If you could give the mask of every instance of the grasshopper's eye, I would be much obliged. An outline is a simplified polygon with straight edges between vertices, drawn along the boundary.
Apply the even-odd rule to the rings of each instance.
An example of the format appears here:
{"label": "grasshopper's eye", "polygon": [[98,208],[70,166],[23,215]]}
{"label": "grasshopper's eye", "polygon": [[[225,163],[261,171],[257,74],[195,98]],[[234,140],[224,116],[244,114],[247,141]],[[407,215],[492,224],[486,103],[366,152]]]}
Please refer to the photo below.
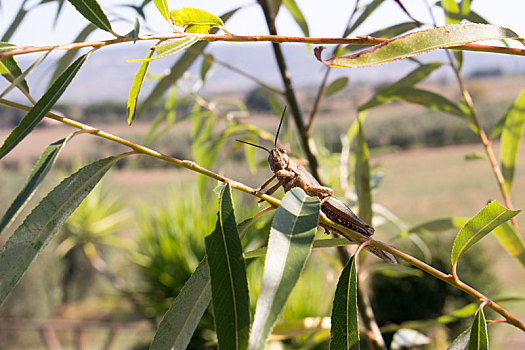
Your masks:
{"label": "grasshopper's eye", "polygon": [[287,151],[285,149],[281,148],[279,148],[279,152],[285,154],[287,154]]}

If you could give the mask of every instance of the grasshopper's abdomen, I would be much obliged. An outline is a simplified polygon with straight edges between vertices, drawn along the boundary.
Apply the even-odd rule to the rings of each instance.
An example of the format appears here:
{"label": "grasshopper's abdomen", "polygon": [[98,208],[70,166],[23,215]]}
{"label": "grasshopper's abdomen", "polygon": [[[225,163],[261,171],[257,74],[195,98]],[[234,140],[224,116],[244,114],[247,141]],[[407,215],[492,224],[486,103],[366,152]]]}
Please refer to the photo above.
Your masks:
{"label": "grasshopper's abdomen", "polygon": [[329,197],[322,205],[321,209],[329,219],[347,228],[367,236],[373,235],[375,231],[371,225],[367,224],[354,214],[348,206],[338,199],[334,197]]}

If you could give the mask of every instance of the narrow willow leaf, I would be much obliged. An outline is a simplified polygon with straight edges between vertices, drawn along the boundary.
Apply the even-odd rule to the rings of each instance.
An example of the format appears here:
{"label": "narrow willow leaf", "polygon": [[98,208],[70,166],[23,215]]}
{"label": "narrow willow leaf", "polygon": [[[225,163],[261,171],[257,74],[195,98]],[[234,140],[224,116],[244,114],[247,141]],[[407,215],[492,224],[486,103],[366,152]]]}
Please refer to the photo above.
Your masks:
{"label": "narrow willow leaf", "polygon": [[292,188],[284,197],[275,214],[271,229],[266,257],[261,290],[257,302],[254,319],[249,342],[249,350],[263,349],[267,339],[293,288],[297,282],[311,250],[319,216],[320,204],[319,199],[306,196],[303,190],[299,188]]}
{"label": "narrow willow leaf", "polygon": [[155,4],[161,15],[168,21],[170,20],[170,17],[169,8],[166,0],[153,0],[153,1]]}
{"label": "narrow willow leaf", "polygon": [[150,58],[147,60],[153,60],[171,55],[176,53],[192,45],[199,40],[197,36],[192,35],[180,39],[176,39],[164,42],[154,46],[154,50],[158,53],[154,58]]}
{"label": "narrow willow leaf", "polygon": [[418,234],[424,234],[430,232],[442,232],[456,228],[460,228],[465,225],[468,221],[468,217],[452,217],[448,218],[444,218],[432,220],[412,227],[407,230],[400,235],[405,236],[411,233]]}
{"label": "narrow willow leaf", "polygon": [[441,0],[441,5],[444,10],[447,24],[454,23],[459,23],[461,20],[460,11],[458,3],[454,0]]}
{"label": "narrow willow leaf", "polygon": [[[49,84],[50,86],[63,72],[74,59],[79,51],[81,49],[75,48],[76,49],[67,50],[63,56],[58,60],[55,70]],[[89,36],[97,27],[90,22],[77,36],[72,42],[81,42],[85,41]]]}
{"label": "narrow willow leaf", "polygon": [[28,12],[28,10],[26,10],[26,1],[25,1],[20,2],[20,7],[15,17],[9,26],[6,30],[0,41],[5,42],[9,41],[22,22]]}
{"label": "narrow willow leaf", "polygon": [[520,94],[511,107],[506,113],[505,122],[502,132],[500,148],[500,154],[501,168],[504,179],[504,187],[506,194],[510,193],[512,187],[519,147],[523,131],[523,125],[525,117],[525,89],[523,89]]}
{"label": "narrow willow leaf", "polygon": [[521,210],[508,210],[496,201],[492,201],[477,214],[465,224],[457,235],[454,242],[452,250],[451,259],[452,265],[455,266],[461,254],[493,230],[493,229],[507,221],[518,214]]}
{"label": "narrow willow leaf", "polygon": [[383,29],[381,29],[370,34],[369,36],[381,38],[393,38],[418,27],[418,24],[412,21],[408,22],[399,23]]}
{"label": "narrow willow leaf", "polygon": [[348,262],[342,272],[337,285],[334,297],[331,319],[331,324],[330,335],[331,333],[330,349],[338,350],[339,349],[346,349],[359,350],[359,337],[357,299],[357,282],[356,260],[354,255]]}
{"label": "narrow willow leaf", "polygon": [[[8,56],[0,58],[0,74],[10,82],[13,83],[16,79],[18,77],[22,75],[22,72],[16,61],[13,57]],[[3,52],[12,50],[16,48],[17,46],[13,44],[2,42],[0,42],[0,47]],[[29,91],[29,87],[27,83],[24,78],[18,85],[20,89],[28,93]]]}
{"label": "narrow willow leaf", "polygon": [[[179,59],[171,68],[169,73],[161,79],[142,103],[137,112],[137,115],[141,115],[144,110],[163,96],[164,93],[175,84],[178,79],[186,72],[200,54],[204,50],[208,43],[207,41],[200,41],[193,46],[191,51],[184,52]],[[221,16],[223,21],[225,22],[230,19],[237,10],[235,9]],[[213,33],[216,29],[215,27],[211,32]]]}
{"label": "narrow willow leaf", "polygon": [[147,55],[145,59],[141,64],[132,84],[129,95],[128,99],[127,108],[127,115],[128,125],[131,125],[135,117],[136,109],[138,98],[139,93],[141,89],[146,75],[150,64],[149,58],[153,55],[154,50],[150,50]]}
{"label": "narrow willow leaf", "polygon": [[13,222],[21,210],[29,200],[38,186],[43,180],[53,165],[63,147],[76,133],[73,133],[62,139],[61,139],[45,148],[42,154],[34,166],[25,184],[0,221],[0,236],[9,224]]}
{"label": "narrow willow leaf", "polygon": [[493,230],[493,233],[503,247],[523,265],[525,266],[525,244],[521,236],[508,221],[501,225],[497,227]]}
{"label": "narrow willow leaf", "polygon": [[367,103],[359,107],[360,111],[368,109],[376,106],[378,101],[383,104],[395,101],[403,101],[421,105],[431,109],[447,113],[469,120],[470,116],[465,113],[458,105],[443,96],[430,91],[420,89],[406,86],[395,87],[396,86],[379,91],[376,95],[374,99]]}
{"label": "narrow willow leaf", "polygon": [[374,0],[368,4],[364,9],[360,15],[352,25],[346,29],[342,37],[346,37],[352,33],[371,15],[384,1],[382,0]]}
{"label": "narrow willow leaf", "polygon": [[489,350],[489,342],[487,329],[487,325],[482,306],[480,307],[476,313],[471,329],[469,342],[467,350]]}
{"label": "narrow willow leaf", "polygon": [[108,32],[112,32],[112,28],[110,23],[107,17],[100,6],[96,0],[68,0],[84,17],[99,28]]}
{"label": "narrow willow leaf", "polygon": [[210,54],[208,54],[204,56],[201,64],[200,76],[202,81],[205,81],[206,77],[212,66],[214,62],[214,56]]}
{"label": "narrow willow leaf", "polygon": [[349,81],[349,77],[342,77],[335,80],[328,85],[325,90],[324,94],[325,98],[336,93],[344,89],[347,85]]}
{"label": "narrow willow leaf", "polygon": [[402,328],[395,332],[392,340],[390,348],[391,350],[408,349],[418,347],[424,345],[430,344],[430,338],[423,334],[415,330],[406,328]]}
{"label": "narrow willow leaf", "polygon": [[186,350],[192,336],[209,304],[211,297],[210,275],[206,257],[200,263],[196,269],[163,317],[156,332],[153,340],[150,346],[150,350]]}
{"label": "narrow willow leaf", "polygon": [[468,344],[470,336],[470,328],[461,333],[458,337],[456,337],[452,343],[451,343],[447,349],[448,350],[465,350]]}
{"label": "narrow willow leaf", "polygon": [[305,37],[309,37],[309,31],[308,24],[302,12],[295,1],[296,0],[283,0],[283,4],[290,13],[294,19],[301,29]]}
{"label": "narrow willow leaf", "polygon": [[242,254],[242,248],[235,219],[230,186],[228,183],[222,190],[219,199],[219,207],[218,218],[215,230],[205,238],[206,249],[211,278],[212,298],[216,331],[217,335],[219,348],[226,349],[246,349],[248,342],[250,320],[248,287],[244,260]]}
{"label": "narrow willow leaf", "polygon": [[385,43],[379,44],[351,55],[338,57],[326,60],[321,60],[321,50],[316,50],[316,54],[317,58],[330,67],[348,68],[363,67],[388,63],[441,48],[449,48],[478,41],[498,39],[517,39],[518,35],[509,29],[492,25],[472,23],[459,23],[455,24],[450,24],[440,27],[412,33],[392,39]]}
{"label": "narrow willow leaf", "polygon": [[53,84],[19,123],[6,139],[0,149],[0,159],[10,152],[17,144],[31,132],[44,117],[63,93],[75,76],[87,58],[89,54],[85,54],[75,61]]}
{"label": "narrow willow leaf", "polygon": [[363,110],[365,109],[369,109],[391,101],[387,98],[385,98],[385,95],[393,94],[388,89],[392,89],[404,87],[412,87],[418,83],[424,80],[434,71],[442,66],[443,62],[433,62],[428,64],[423,64],[418,67],[396,82],[385,88],[380,89],[370,100],[365,103],[359,108]]}
{"label": "narrow willow leaf", "polygon": [[224,26],[223,21],[218,17],[206,11],[196,8],[184,8],[180,10],[174,10],[170,12],[170,17],[173,23],[178,26],[185,27],[185,32],[196,33],[208,33],[209,30],[214,27],[220,27]]}
{"label": "narrow willow leaf", "polygon": [[355,165],[355,185],[358,201],[359,210],[358,215],[365,223],[371,223],[372,219],[372,202],[370,178],[369,151],[364,134],[362,122],[358,117],[357,122],[358,128],[357,141],[357,145],[355,153],[356,160]]}
{"label": "narrow willow leaf", "polygon": [[140,32],[140,23],[138,17],[135,17],[135,20],[134,25],[132,30],[125,35],[125,37],[133,39],[133,40],[134,45],[138,39]]}
{"label": "narrow willow leaf", "polygon": [[109,157],[89,164],[64,180],[45,197],[26,218],[0,250],[0,303],[2,303],[24,273],[65,221],[100,180],[109,169],[119,158]]}

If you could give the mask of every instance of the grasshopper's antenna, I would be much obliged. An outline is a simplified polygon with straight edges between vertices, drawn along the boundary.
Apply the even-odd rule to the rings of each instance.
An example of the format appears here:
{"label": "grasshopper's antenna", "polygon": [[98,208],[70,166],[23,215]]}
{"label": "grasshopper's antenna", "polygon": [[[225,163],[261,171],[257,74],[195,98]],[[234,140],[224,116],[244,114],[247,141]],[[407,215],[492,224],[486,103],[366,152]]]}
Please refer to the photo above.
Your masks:
{"label": "grasshopper's antenna", "polygon": [[277,131],[275,138],[274,143],[275,148],[277,148],[277,143],[278,137],[280,130],[281,127],[283,122],[286,111],[286,106],[285,106],[283,111],[279,125]]}
{"label": "grasshopper's antenna", "polygon": [[237,139],[236,141],[250,145],[255,147],[260,148],[268,152],[269,153],[271,152],[266,148],[262,146],[251,143],[246,141],[240,140]]}

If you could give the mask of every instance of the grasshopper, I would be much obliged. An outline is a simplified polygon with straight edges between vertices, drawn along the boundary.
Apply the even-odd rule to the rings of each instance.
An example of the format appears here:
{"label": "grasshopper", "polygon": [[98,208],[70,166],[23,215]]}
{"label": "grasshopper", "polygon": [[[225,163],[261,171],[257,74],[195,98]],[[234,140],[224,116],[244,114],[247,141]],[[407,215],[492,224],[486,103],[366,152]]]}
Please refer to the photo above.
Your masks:
{"label": "grasshopper", "polygon": [[[269,165],[274,175],[256,190],[255,193],[259,193],[271,183],[275,178],[279,182],[264,193],[271,196],[279,187],[283,186],[285,193],[295,187],[299,187],[303,189],[307,195],[320,198],[321,202],[321,211],[331,220],[349,229],[365,236],[370,237],[375,231],[372,226],[364,222],[356,215],[352,211],[345,203],[333,196],[334,192],[331,188],[320,185],[318,181],[301,165],[290,158],[285,149],[278,147],[277,143],[278,137],[286,111],[285,107],[277,131],[274,142],[274,147],[271,151],[262,146],[251,143],[241,140],[237,141],[259,148],[263,149],[269,153],[268,160]],[[396,259],[390,254],[372,246],[366,246],[367,249],[377,256],[389,263],[393,264],[397,263]],[[324,224],[319,224],[327,233],[331,232],[342,236],[356,243],[362,243],[362,242],[346,235],[342,232],[334,228]]]}

